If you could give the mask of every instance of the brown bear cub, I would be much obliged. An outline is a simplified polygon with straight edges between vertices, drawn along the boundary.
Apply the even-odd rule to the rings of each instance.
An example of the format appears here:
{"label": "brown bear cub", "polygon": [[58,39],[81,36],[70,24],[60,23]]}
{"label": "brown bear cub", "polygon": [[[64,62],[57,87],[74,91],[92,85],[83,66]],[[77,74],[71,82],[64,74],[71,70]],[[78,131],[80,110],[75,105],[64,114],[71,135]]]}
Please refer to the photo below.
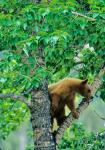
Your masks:
{"label": "brown bear cub", "polygon": [[71,111],[74,118],[78,119],[79,117],[79,115],[77,111],[76,112],[75,103],[75,94],[78,93],[82,96],[83,96],[88,100],[91,96],[91,91],[89,86],[87,82],[89,81],[87,79],[83,80],[78,79],[74,78],[66,78],[62,80],[61,80],[56,83],[52,84],[48,86],[49,94],[51,99],[52,107],[51,113],[52,117],[52,125],[55,117],[57,121],[58,126],[59,125],[60,126],[64,120],[66,116],[65,115],[65,105],[69,106],[68,107]]}

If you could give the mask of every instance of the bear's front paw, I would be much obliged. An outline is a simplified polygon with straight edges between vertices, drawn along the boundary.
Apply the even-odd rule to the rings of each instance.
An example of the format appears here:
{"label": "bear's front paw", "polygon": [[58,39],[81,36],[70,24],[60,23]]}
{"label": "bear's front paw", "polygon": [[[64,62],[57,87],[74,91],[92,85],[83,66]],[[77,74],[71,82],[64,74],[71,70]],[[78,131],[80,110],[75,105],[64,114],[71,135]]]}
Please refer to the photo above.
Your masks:
{"label": "bear's front paw", "polygon": [[73,111],[72,114],[75,119],[78,119],[79,117],[79,113],[77,111]]}

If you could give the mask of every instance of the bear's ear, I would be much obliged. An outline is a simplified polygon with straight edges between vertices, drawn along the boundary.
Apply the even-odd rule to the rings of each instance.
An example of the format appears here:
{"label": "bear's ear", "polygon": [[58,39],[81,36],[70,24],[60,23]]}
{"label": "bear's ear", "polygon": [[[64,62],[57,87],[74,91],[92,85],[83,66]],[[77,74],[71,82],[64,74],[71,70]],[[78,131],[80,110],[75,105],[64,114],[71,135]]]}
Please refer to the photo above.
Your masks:
{"label": "bear's ear", "polygon": [[82,85],[85,85],[88,81],[88,79],[86,79],[82,81]]}

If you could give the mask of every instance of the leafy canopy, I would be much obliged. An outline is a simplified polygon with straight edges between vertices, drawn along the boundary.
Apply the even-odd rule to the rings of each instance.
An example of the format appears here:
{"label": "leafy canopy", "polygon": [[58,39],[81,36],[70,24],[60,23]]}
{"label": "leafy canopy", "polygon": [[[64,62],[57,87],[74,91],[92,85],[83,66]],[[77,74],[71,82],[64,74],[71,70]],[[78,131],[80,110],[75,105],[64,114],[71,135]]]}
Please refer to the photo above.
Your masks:
{"label": "leafy canopy", "polygon": [[[91,10],[88,12],[79,4],[74,0],[61,1],[55,0],[50,3],[44,1],[40,4],[36,5],[28,1],[30,0],[0,0],[0,44],[1,42],[0,51],[0,93],[20,93],[34,87],[38,87],[45,77],[49,78],[49,82],[53,82],[58,80],[68,75],[83,78],[89,78],[89,81],[92,82],[100,67],[103,64],[105,55],[104,44],[105,46],[105,13],[104,15],[105,7],[105,2],[101,0],[88,0]],[[11,130],[15,129],[18,124],[22,121],[24,116],[27,109],[23,104],[18,103],[14,104],[11,100],[7,101],[0,101],[0,113],[3,115],[0,115],[0,138],[4,138],[8,135]],[[83,13],[88,16],[95,18],[97,20],[92,22],[85,18],[74,15],[71,11],[75,11]],[[101,95],[104,101],[104,82],[101,91]],[[90,47],[84,48],[84,45],[89,43]]]}

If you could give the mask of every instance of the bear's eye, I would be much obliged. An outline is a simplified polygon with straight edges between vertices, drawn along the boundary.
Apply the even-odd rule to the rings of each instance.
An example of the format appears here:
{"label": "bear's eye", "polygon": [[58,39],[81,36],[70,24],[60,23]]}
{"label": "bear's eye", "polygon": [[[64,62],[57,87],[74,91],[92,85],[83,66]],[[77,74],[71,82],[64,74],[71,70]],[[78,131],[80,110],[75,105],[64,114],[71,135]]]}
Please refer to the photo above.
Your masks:
{"label": "bear's eye", "polygon": [[91,91],[89,88],[88,90],[89,94]]}

